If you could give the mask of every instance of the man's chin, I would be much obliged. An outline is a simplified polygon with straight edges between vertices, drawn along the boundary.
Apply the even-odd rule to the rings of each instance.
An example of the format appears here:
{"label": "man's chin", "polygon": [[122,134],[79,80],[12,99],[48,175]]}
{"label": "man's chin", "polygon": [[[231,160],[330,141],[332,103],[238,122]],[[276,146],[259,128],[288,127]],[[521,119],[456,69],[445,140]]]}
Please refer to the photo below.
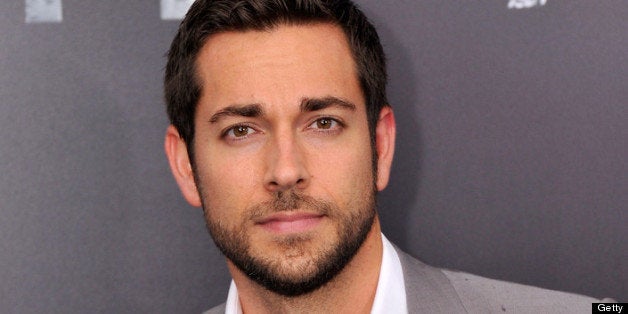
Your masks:
{"label": "man's chin", "polygon": [[281,237],[281,241],[272,242],[270,246],[260,246],[258,242],[250,243],[249,248],[255,247],[256,249],[248,252],[246,258],[237,260],[231,260],[234,265],[251,279],[268,290],[281,295],[293,297],[304,295],[314,291],[323,286],[337,275],[348,264],[364,241],[364,237],[355,238],[351,245],[347,242],[343,242],[340,238],[330,239],[322,239],[311,235],[305,237],[301,236]]}
{"label": "man's chin", "polygon": [[[374,198],[357,207],[363,209],[352,214],[331,218],[328,213],[345,213],[346,211],[339,208],[328,209],[310,212],[325,214],[313,215],[302,212],[293,212],[261,215],[259,219],[250,219],[246,221],[256,221],[253,225],[244,226],[239,229],[228,229],[208,218],[208,226],[215,243],[222,252],[239,271],[250,279],[269,291],[286,296],[299,296],[315,291],[337,276],[354,257],[366,239],[375,219]],[[262,225],[271,222],[269,226]],[[256,209],[249,212],[255,213]]]}
{"label": "man's chin", "polygon": [[269,254],[264,254],[264,260],[262,261],[252,257],[246,269],[238,268],[248,276],[266,289],[281,295],[293,297],[303,295],[311,292],[322,286],[330,280],[341,270],[344,265],[332,264],[330,260],[338,260],[333,255],[327,252],[324,254],[318,253],[314,253],[300,249],[293,249],[284,251],[277,255]]}
{"label": "man's chin", "polygon": [[338,248],[338,243],[331,241],[323,241],[310,234],[308,235],[294,235],[278,237],[271,244],[264,246],[248,246],[260,248],[249,254],[251,260],[255,260],[259,264],[264,265],[268,272],[275,274],[277,278],[290,281],[307,281],[309,277],[314,277],[319,268],[334,257],[335,253],[331,248]]}

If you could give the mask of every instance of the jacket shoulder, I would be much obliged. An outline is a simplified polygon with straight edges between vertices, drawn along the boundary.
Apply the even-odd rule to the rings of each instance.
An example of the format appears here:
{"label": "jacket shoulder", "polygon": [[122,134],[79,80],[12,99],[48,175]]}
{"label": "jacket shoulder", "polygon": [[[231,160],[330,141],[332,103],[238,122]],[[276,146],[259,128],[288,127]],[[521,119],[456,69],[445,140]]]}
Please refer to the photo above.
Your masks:
{"label": "jacket shoulder", "polygon": [[224,314],[225,312],[226,307],[226,303],[223,303],[210,309],[204,312],[203,314]]}
{"label": "jacket shoulder", "polygon": [[441,270],[452,284],[465,308],[470,309],[482,308],[492,313],[497,312],[538,313],[542,312],[563,313],[590,313],[592,303],[601,302],[598,299],[571,293],[557,291],[509,282],[491,279],[462,272],[447,270]]}

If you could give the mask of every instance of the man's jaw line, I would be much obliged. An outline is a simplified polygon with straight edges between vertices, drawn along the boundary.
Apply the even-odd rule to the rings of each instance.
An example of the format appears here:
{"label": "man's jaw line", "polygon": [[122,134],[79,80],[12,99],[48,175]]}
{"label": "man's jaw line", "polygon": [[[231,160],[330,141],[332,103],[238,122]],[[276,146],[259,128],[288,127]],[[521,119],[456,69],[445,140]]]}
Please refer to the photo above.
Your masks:
{"label": "man's jaw line", "polygon": [[[321,297],[321,291],[323,296],[332,297],[323,291],[331,288],[333,290],[343,283],[347,282],[346,279],[338,279],[345,276],[346,271],[351,268],[360,269],[360,267],[356,268],[356,262],[355,257],[358,257],[360,251],[369,250],[373,249],[373,241],[381,244],[381,227],[379,223],[379,218],[376,214],[367,235],[367,239],[362,242],[358,251],[338,274],[332,277],[329,281],[314,289],[303,294],[291,295],[282,294],[271,290],[250,278],[245,272],[237,266],[228,258],[226,258],[227,266],[238,288],[239,295],[242,296],[246,290],[249,292],[254,291],[250,295],[254,298],[258,297],[262,301],[275,300],[273,301],[283,300],[288,305],[293,305],[298,304],[293,302],[301,302],[306,299]],[[381,263],[381,247],[378,248],[379,260]],[[379,269],[380,265],[379,263],[375,269]],[[250,284],[240,284],[246,282]]]}

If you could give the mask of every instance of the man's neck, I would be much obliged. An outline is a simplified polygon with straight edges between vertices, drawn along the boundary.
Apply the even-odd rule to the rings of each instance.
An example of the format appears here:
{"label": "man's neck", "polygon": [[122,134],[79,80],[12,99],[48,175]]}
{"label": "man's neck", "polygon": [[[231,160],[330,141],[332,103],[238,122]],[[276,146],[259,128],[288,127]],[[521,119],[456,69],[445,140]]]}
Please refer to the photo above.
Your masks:
{"label": "man's neck", "polygon": [[379,221],[376,217],[373,225],[364,242],[356,254],[340,273],[326,284],[320,288],[303,296],[291,297],[282,296],[270,291],[259,285],[250,279],[229,261],[227,264],[238,289],[238,293],[243,312],[247,314],[258,313],[310,313],[315,312],[338,313],[370,313],[377,287],[383,252]]}

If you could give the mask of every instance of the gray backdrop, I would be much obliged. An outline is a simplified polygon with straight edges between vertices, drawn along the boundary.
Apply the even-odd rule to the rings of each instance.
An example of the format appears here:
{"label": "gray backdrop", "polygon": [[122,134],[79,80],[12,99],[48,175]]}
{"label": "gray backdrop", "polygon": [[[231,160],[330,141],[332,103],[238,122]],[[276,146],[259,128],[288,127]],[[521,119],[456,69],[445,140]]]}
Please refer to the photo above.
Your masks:
{"label": "gray backdrop", "polygon": [[[395,243],[428,263],[491,277],[595,296],[628,300],[627,228],[628,84],[628,3],[624,1],[551,1],[526,9],[508,9],[509,0],[473,1],[391,1],[359,0],[378,28],[389,59],[389,96],[398,120],[397,152],[391,185],[379,198],[384,232]],[[161,146],[167,122],[161,90],[165,53],[179,22],[160,20],[159,1],[64,0],[62,23],[25,24],[24,1],[1,1],[0,5],[0,313],[197,313],[225,299],[229,277],[223,260],[206,232],[201,211],[186,205],[169,172]]]}

